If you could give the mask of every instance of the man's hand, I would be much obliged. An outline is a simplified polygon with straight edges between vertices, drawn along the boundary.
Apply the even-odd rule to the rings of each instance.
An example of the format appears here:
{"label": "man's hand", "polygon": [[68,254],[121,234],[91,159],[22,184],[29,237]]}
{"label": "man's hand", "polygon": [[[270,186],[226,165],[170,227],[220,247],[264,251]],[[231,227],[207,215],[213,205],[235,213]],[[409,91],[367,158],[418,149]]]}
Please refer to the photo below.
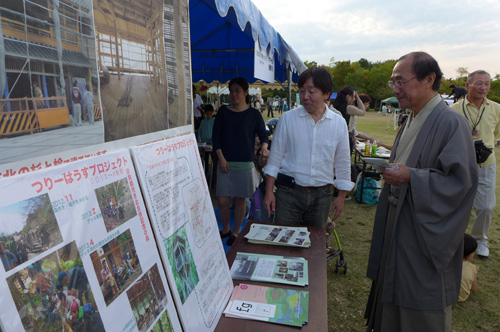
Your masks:
{"label": "man's hand", "polygon": [[341,214],[343,210],[345,201],[346,191],[344,190],[340,190],[337,197],[334,200],[330,209],[330,215],[333,215],[332,221],[335,221]]}
{"label": "man's hand", "polygon": [[387,168],[383,169],[383,177],[386,183],[398,186],[404,183],[410,183],[410,176],[409,169],[406,165],[398,163],[399,164],[391,164],[392,166],[391,168]]}
{"label": "man's hand", "polygon": [[275,206],[276,200],[275,195],[272,190],[266,190],[266,193],[263,202],[265,208],[268,214],[268,217],[271,217],[272,213],[273,215],[275,211]]}

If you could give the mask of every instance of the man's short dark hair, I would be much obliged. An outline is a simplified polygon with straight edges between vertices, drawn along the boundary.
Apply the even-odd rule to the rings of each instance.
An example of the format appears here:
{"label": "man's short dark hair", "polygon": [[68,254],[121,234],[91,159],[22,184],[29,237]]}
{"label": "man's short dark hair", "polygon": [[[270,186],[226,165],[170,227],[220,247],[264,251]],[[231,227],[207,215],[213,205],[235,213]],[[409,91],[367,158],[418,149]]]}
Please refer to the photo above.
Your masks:
{"label": "man's short dark hair", "polygon": [[203,105],[204,110],[205,114],[207,112],[214,112],[214,108],[213,105],[209,104],[205,104],[206,105]]}
{"label": "man's short dark hair", "polygon": [[401,57],[398,61],[400,61],[407,58],[412,57],[413,61],[412,66],[412,70],[418,80],[421,81],[426,77],[432,73],[435,73],[436,77],[432,87],[433,91],[438,91],[440,86],[443,74],[436,60],[432,56],[425,52],[412,52]]}
{"label": "man's short dark hair", "polygon": [[302,88],[307,80],[312,77],[313,83],[315,87],[319,89],[324,93],[331,94],[333,87],[333,81],[331,76],[329,72],[325,68],[321,66],[322,67],[313,67],[309,68],[299,75],[298,84],[299,89]]}
{"label": "man's short dark hair", "polygon": [[470,235],[466,233],[464,235],[464,258],[468,256],[472,253],[476,251],[478,245],[476,240]]}

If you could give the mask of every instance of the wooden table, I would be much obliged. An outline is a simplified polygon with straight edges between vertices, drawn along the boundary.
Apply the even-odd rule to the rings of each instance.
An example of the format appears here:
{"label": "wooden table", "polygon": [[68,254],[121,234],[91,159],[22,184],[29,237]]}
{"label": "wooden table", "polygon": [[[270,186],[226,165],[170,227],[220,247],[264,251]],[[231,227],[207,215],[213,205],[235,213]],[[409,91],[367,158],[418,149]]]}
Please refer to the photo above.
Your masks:
{"label": "wooden table", "polygon": [[229,318],[222,316],[217,326],[215,331],[224,332],[287,331],[327,331],[328,327],[327,308],[327,292],[326,259],[326,243],[325,228],[315,227],[307,227],[310,232],[311,248],[300,248],[272,245],[254,244],[248,243],[244,236],[249,230],[251,224],[255,221],[249,221],[246,225],[233,245],[226,255],[230,268],[235,260],[236,252],[245,252],[272,255],[302,257],[308,260],[309,270],[309,285],[304,287],[273,283],[237,280],[233,280],[233,284],[236,285],[243,283],[309,291],[309,314],[308,323],[301,328],[252,320]]}

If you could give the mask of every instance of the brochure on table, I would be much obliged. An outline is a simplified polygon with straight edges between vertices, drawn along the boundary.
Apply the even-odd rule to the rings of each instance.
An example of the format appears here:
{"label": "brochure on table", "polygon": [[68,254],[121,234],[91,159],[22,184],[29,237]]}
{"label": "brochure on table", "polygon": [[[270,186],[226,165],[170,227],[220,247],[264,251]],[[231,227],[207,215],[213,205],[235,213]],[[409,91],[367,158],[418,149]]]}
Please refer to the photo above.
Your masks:
{"label": "brochure on table", "polygon": [[191,134],[134,148],[132,153],[145,199],[164,265],[181,321],[185,330],[198,332],[214,330],[231,294],[233,286],[224,250],[220,238],[217,223],[200,159],[195,135]]}
{"label": "brochure on table", "polygon": [[264,244],[299,247],[310,247],[311,243],[309,235],[310,233],[307,229],[307,227],[294,227],[279,225],[272,225],[253,223],[250,228],[249,232],[244,236],[248,241],[249,243],[260,244]]}
{"label": "brochure on table", "polygon": [[0,233],[2,260],[0,267],[0,298],[2,309],[0,313],[2,331],[16,331],[28,330],[45,331],[85,329],[96,331],[146,331],[152,329],[171,329],[181,332],[181,327],[147,215],[130,155],[126,150],[49,168],[35,172],[0,180]]}
{"label": "brochure on table", "polygon": [[260,281],[304,286],[308,284],[308,263],[306,259],[301,257],[289,257],[238,252],[231,268],[231,275],[233,279],[240,280]]}
{"label": "brochure on table", "polygon": [[300,327],[308,322],[309,299],[309,292],[297,290],[260,286],[256,285],[241,284],[234,287],[233,293],[227,306],[224,312],[226,317],[265,321],[273,323],[296,326]]}

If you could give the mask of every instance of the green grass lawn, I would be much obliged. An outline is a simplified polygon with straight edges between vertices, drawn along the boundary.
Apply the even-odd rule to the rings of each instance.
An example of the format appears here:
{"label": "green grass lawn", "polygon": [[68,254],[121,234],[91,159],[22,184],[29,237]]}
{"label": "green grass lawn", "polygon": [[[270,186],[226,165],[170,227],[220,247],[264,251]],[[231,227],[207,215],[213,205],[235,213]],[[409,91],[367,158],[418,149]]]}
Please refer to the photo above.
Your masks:
{"label": "green grass lawn", "polygon": [[[353,199],[345,202],[345,208],[341,216],[336,223],[337,230],[348,267],[347,274],[335,274],[335,260],[330,261],[327,268],[328,278],[328,303],[329,331],[364,331],[365,325],[364,314],[365,306],[371,283],[365,276],[366,270],[374,216],[376,206],[361,205]],[[471,295],[467,301],[453,305],[453,331],[461,332],[480,331],[500,331],[500,285],[499,278],[500,268],[499,259],[500,246],[499,205],[495,210],[489,235],[490,241],[490,257],[486,259],[474,258],[473,263],[480,267],[478,274],[479,290]],[[386,130],[390,116],[383,116],[371,110],[366,116],[358,118],[357,130],[391,145],[396,135],[392,125]],[[500,158],[500,148],[495,148],[496,157]],[[467,229],[469,233],[472,225],[472,218]],[[332,246],[335,239],[330,239]]]}

